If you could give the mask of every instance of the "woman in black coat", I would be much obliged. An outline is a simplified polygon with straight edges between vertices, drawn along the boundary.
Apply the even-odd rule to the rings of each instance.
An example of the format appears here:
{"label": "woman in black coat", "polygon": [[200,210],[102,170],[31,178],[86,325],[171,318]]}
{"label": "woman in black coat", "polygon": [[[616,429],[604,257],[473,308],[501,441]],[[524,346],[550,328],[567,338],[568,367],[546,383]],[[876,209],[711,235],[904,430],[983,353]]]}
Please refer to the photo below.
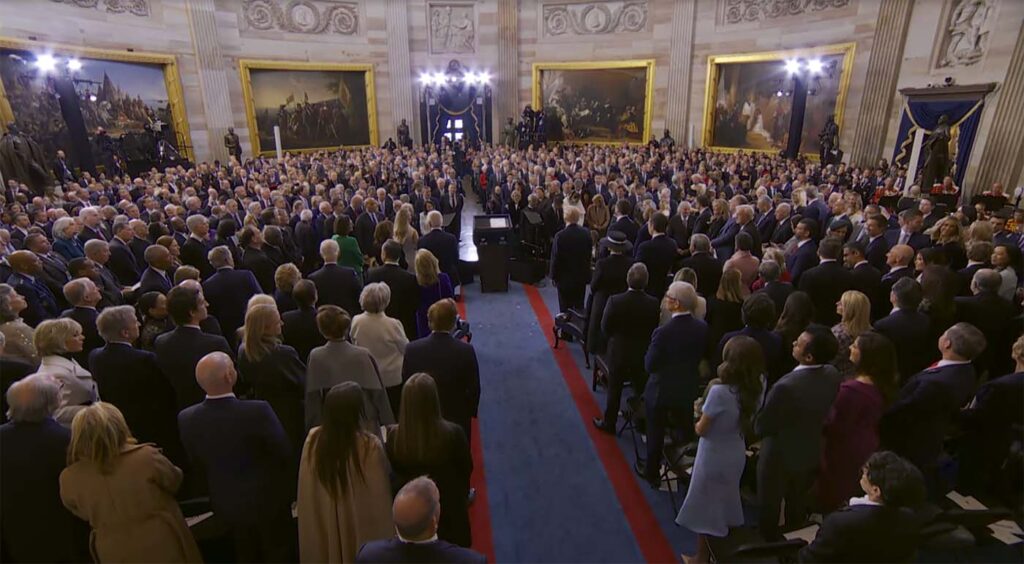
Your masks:
{"label": "woman in black coat", "polygon": [[418,372],[405,383],[402,393],[399,424],[388,429],[386,448],[394,475],[393,487],[396,492],[407,482],[419,476],[428,475],[436,484],[440,493],[441,516],[438,531],[439,538],[469,548],[472,539],[468,510],[469,480],[474,467],[467,438],[461,427],[442,418],[436,384],[431,376]]}

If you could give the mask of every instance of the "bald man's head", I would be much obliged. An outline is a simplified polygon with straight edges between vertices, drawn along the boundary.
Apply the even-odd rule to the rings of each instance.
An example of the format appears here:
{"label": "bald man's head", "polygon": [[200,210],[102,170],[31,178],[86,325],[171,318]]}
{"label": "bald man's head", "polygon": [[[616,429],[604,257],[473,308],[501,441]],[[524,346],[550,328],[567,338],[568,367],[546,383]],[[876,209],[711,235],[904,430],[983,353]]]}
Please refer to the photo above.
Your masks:
{"label": "bald man's head", "polygon": [[401,538],[407,541],[421,541],[428,540],[436,534],[440,515],[440,507],[439,492],[435,483],[424,475],[407,483],[398,493],[395,497],[393,505],[393,518],[397,532]]}
{"label": "bald man's head", "polygon": [[204,356],[196,365],[196,379],[201,388],[210,396],[224,395],[232,392],[237,379],[237,375],[231,358],[223,352],[213,352]]}
{"label": "bald man's head", "polygon": [[25,250],[18,250],[8,256],[8,263],[15,272],[34,276],[42,271],[42,264],[40,259],[35,253]]}
{"label": "bald man's head", "polygon": [[887,257],[887,262],[890,267],[898,267],[910,265],[914,257],[915,251],[910,245],[894,245],[889,251]]}

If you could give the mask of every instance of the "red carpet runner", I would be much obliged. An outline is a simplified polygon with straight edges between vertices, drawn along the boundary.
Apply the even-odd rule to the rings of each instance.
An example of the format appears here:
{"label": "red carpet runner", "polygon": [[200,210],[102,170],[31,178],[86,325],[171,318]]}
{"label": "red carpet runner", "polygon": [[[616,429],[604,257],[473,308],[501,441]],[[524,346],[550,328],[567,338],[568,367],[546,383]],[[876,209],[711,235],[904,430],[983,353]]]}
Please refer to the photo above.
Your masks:
{"label": "red carpet runner", "polygon": [[[476,489],[476,499],[469,509],[472,534],[472,549],[485,554],[489,563],[496,563],[490,517],[485,470],[484,456],[478,419],[472,419],[472,432],[471,451],[474,467],[471,479],[471,487]],[[459,314],[462,319],[468,320],[465,302],[465,293],[462,299],[456,302]]]}
{"label": "red carpet runner", "polygon": [[[602,411],[591,392],[588,384],[567,347],[552,350],[561,373],[612,485],[642,554],[647,562],[674,562],[678,559],[653,513],[628,462],[613,437],[602,433],[592,426],[591,418],[601,416]],[[550,346],[554,347],[553,329],[554,321],[539,291],[534,286],[524,285],[524,289],[543,333],[547,339]]]}

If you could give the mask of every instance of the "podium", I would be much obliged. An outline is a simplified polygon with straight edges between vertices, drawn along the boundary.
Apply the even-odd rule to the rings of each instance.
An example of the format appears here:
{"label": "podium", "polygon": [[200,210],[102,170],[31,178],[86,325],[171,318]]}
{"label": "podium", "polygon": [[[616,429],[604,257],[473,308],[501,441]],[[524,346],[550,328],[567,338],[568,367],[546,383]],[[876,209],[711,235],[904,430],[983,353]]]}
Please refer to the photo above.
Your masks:
{"label": "podium", "polygon": [[477,248],[479,260],[478,269],[481,288],[481,292],[508,292],[508,275],[507,262],[509,254],[509,241],[512,225],[510,216],[506,214],[498,215],[475,215],[473,221],[473,241]]}

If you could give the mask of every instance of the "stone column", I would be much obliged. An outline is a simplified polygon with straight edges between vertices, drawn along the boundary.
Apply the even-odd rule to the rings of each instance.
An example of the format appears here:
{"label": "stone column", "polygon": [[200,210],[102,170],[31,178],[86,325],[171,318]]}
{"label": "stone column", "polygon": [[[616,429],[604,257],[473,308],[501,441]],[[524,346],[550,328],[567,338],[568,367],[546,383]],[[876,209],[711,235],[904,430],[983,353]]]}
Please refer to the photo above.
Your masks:
{"label": "stone column", "polygon": [[909,22],[914,6],[914,0],[882,0],[874,35],[866,77],[863,88],[864,92],[859,110],[857,129],[854,133],[853,141],[847,161],[865,166],[873,165],[881,156],[893,102],[897,95],[896,90]]}
{"label": "stone column", "polygon": [[520,113],[519,90],[518,24],[519,10],[519,0],[498,0],[497,24],[498,30],[498,57],[493,87],[495,106],[493,110],[493,142],[499,142],[502,126],[508,117],[516,118]]}
{"label": "stone column", "polygon": [[1021,123],[1021,116],[1024,116],[1024,23],[1022,28],[1018,33],[1016,42],[1005,79],[998,91],[999,95],[984,151],[980,161],[975,181],[969,185],[969,193],[977,193],[989,189],[993,182],[1001,182],[1010,194],[1024,179],[1024,128]]}
{"label": "stone column", "polygon": [[392,91],[392,112],[395,131],[380,133],[381,143],[389,137],[397,137],[397,127],[404,118],[410,129],[410,134],[416,144],[420,142],[420,129],[410,60],[408,0],[387,0],[387,28],[388,68]]}
{"label": "stone column", "polygon": [[[227,132],[228,127],[234,126],[225,59],[218,39],[215,15],[216,10],[214,0],[187,0],[188,23],[197,66],[200,89],[206,123],[207,138],[204,144],[202,139],[194,140],[197,160],[216,159],[226,162],[229,156],[223,144],[223,137]],[[237,130],[245,155],[251,154],[247,135]]]}
{"label": "stone column", "polygon": [[[693,50],[697,0],[676,0],[674,5],[671,26],[674,31],[670,45],[670,59],[668,73],[668,87],[666,115],[666,128],[670,130],[677,144],[686,144],[688,137],[690,100],[691,102],[691,81],[693,65]],[[651,132],[660,138],[660,132]]]}

